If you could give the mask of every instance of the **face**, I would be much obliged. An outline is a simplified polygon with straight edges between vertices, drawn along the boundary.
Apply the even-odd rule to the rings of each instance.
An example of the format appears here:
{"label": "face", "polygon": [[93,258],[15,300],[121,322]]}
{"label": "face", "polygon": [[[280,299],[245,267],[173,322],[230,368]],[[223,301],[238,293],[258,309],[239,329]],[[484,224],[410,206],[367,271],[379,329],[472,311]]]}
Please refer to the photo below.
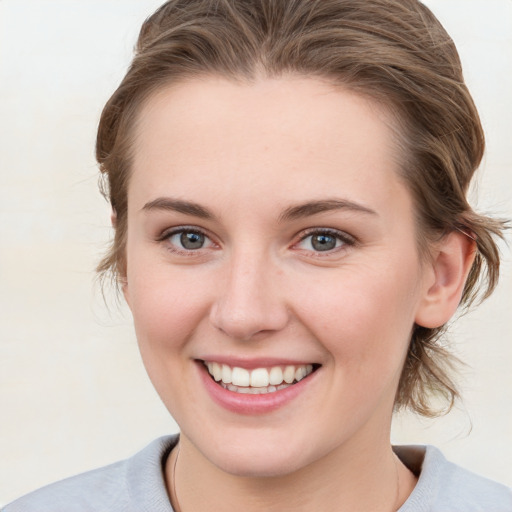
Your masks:
{"label": "face", "polygon": [[242,84],[211,78],[175,85],[160,91],[144,106],[137,129],[136,150],[128,193],[127,282],[124,291],[134,319],[141,354],[152,382],[181,429],[183,439],[199,457],[228,472],[241,475],[285,475],[320,460],[389,443],[389,428],[393,403],[412,328],[418,314],[429,275],[418,258],[412,199],[398,175],[390,120],[381,108],[357,95],[313,79],[293,77]]}

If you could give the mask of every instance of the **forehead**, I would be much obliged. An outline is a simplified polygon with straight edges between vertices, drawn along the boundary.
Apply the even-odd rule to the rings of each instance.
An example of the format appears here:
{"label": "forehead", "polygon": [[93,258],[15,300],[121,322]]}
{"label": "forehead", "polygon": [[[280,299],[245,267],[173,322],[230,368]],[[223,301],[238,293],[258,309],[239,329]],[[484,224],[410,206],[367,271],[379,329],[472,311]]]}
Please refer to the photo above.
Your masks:
{"label": "forehead", "polygon": [[142,108],[135,134],[136,141],[130,190],[133,196],[163,194],[162,187],[184,195],[208,193],[218,188],[235,190],[237,197],[251,200],[259,194],[262,201],[270,189],[284,201],[288,197],[298,201],[310,199],[311,195],[327,196],[335,193],[358,195],[359,202],[378,195],[383,202],[399,185],[394,131],[391,117],[382,106],[358,94],[317,79],[294,77],[262,80],[249,84],[209,77],[171,85],[155,93]]}

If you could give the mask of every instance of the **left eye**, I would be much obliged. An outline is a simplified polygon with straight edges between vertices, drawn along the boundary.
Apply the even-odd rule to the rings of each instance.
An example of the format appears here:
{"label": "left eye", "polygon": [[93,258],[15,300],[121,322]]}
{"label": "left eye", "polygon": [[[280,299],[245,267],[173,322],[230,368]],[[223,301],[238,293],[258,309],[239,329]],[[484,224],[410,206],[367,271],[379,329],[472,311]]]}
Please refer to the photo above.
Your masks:
{"label": "left eye", "polygon": [[212,246],[213,245],[212,241],[202,232],[190,230],[182,230],[180,231],[176,231],[167,237],[170,244],[180,250],[193,251]]}
{"label": "left eye", "polygon": [[301,249],[317,252],[325,252],[334,250],[348,243],[348,242],[341,234],[329,232],[316,232],[308,235],[303,238],[302,239],[297,246]]}

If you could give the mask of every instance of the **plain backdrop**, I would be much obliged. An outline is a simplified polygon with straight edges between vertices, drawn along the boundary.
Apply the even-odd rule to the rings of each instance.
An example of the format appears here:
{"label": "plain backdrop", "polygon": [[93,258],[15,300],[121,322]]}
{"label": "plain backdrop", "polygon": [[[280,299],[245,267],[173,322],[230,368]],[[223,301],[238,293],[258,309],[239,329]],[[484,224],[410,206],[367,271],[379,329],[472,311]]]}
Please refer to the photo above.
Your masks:
{"label": "plain backdrop", "polygon": [[[140,23],[161,3],[156,0],[0,0],[0,504],[46,483],[129,456],[157,436],[177,431],[176,425],[152,389],[139,357],[128,311],[109,296],[110,310],[104,305],[93,270],[111,234],[108,206],[97,191],[97,172],[93,156],[95,131],[102,106],[125,73]],[[396,418],[393,434],[394,443],[432,443],[440,446],[449,458],[479,473],[512,485],[512,328],[512,260],[510,250],[503,244],[503,277],[495,296],[449,330],[455,351],[469,364],[459,376],[465,402],[445,418],[429,421],[407,415]],[[431,0],[427,2],[456,41],[465,67],[465,74],[481,114],[489,146],[472,197],[478,210],[512,218],[512,2],[508,0]]]}

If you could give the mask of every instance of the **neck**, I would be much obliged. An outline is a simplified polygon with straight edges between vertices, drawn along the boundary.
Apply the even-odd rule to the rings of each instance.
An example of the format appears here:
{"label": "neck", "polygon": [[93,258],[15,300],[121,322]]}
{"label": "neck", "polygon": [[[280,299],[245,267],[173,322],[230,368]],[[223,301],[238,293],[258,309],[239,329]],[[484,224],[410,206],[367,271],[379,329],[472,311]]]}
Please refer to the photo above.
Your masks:
{"label": "neck", "polygon": [[181,436],[179,447],[173,450],[166,464],[166,474],[169,493],[176,512],[187,512],[195,510],[221,510],[228,512],[243,510],[247,512],[276,512],[321,510],[327,512],[356,512],[371,511],[394,512],[403,504],[414,487],[416,480],[394,454],[389,443],[382,445],[379,450],[371,449],[354,451],[349,447],[344,447],[290,474],[268,477],[245,477],[229,474],[212,464],[199,453],[186,437]]}

